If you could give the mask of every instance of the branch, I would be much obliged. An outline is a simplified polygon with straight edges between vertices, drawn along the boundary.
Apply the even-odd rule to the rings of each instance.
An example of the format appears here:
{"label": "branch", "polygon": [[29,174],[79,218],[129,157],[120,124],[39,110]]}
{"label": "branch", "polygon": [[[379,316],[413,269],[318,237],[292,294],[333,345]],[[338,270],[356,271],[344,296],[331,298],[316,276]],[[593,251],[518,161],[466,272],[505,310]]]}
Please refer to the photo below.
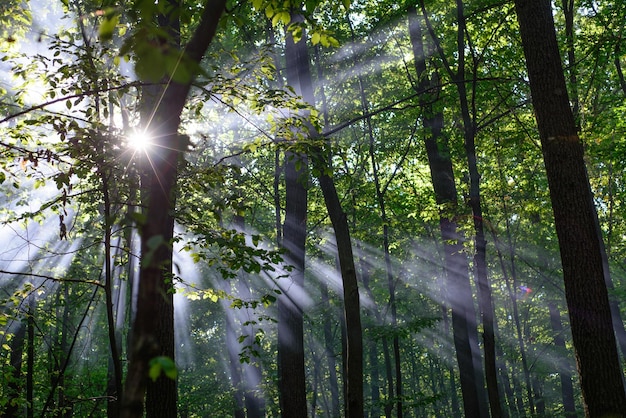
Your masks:
{"label": "branch", "polygon": [[14,114],[8,116],[0,120],[0,124],[8,121],[15,118],[33,111],[41,109],[50,105],[71,99],[76,98],[107,92],[119,90],[130,87],[136,87],[144,85],[146,83],[136,82],[137,81],[121,85],[102,89],[98,89],[90,90],[75,94],[58,98],[23,110]]}
{"label": "branch", "polygon": [[208,0],[204,7],[199,26],[196,29],[192,37],[185,47],[185,51],[188,57],[195,63],[199,63],[215,35],[218,23],[222,14],[225,9],[226,0]]}
{"label": "branch", "polygon": [[97,287],[104,288],[103,284],[97,281],[78,279],[58,278],[51,276],[32,273],[20,272],[15,272],[3,270],[0,270],[0,274],[5,274],[17,276],[25,276],[44,279],[45,280],[50,280],[56,282],[62,283],[66,282],[71,283],[82,283],[89,284],[93,285]]}

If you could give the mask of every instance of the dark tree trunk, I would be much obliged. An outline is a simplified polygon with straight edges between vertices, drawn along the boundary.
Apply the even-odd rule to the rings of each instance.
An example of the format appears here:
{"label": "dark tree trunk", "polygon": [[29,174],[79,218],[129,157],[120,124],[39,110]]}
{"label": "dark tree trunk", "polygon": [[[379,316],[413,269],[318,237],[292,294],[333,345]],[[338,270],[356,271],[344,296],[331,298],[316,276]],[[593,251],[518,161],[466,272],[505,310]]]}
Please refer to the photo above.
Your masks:
{"label": "dark tree trunk", "polygon": [[114,291],[112,262],[111,243],[112,228],[111,205],[109,190],[109,177],[103,167],[99,167],[102,190],[103,202],[104,228],[104,249],[105,267],[104,265],[105,284],[104,288],[105,294],[105,305],[107,321],[107,328],[110,353],[108,369],[107,394],[109,398],[107,404],[107,418],[117,418],[119,415],[119,410],[120,400],[122,396],[122,367],[119,348],[121,347],[117,340],[115,319],[114,314],[113,291]]}
{"label": "dark tree trunk", "polygon": [[566,294],[573,340],[581,383],[585,412],[589,417],[613,416],[626,417],[626,396],[618,356],[604,274],[591,192],[586,173],[582,142],[577,134],[575,121],[570,107],[554,26],[550,0],[516,0],[515,4],[529,77],[531,91],[549,185],[557,234],[560,246]]}
{"label": "dark tree trunk", "polygon": [[[363,364],[362,335],[360,315],[360,306],[358,286],[347,217],[343,210],[332,179],[326,172],[327,164],[321,152],[317,150],[318,158],[315,162],[318,166],[320,184],[329,216],[334,229],[343,284],[344,314],[346,333],[346,340],[345,373],[344,377],[345,391],[346,418],[362,418],[364,413],[363,396]],[[286,48],[287,68],[287,81],[303,99],[311,105],[315,103],[308,51],[306,47],[306,37],[304,34],[297,44],[293,42],[291,35],[287,36]],[[292,21],[302,21],[302,17],[298,14],[292,14]],[[303,220],[306,227],[306,204]],[[286,230],[283,239],[287,239]],[[301,244],[304,246],[304,236]],[[309,131],[309,136],[314,133]]]}
{"label": "dark tree trunk", "polygon": [[225,322],[226,340],[228,355],[231,384],[233,388],[234,406],[234,418],[245,418],[244,400],[244,396],[242,388],[243,386],[241,375],[239,356],[239,345],[235,331],[234,320],[232,316],[228,311],[230,308],[226,302],[223,305],[225,312]]}
{"label": "dark tree trunk", "polygon": [[[573,418],[577,416],[575,408],[574,396],[571,372],[567,359],[559,357],[558,368],[560,379],[563,405],[566,418]],[[551,326],[554,333],[554,344],[560,352],[565,352],[566,348],[564,339],[560,313],[555,302],[550,301],[548,304]]]}
{"label": "dark tree trunk", "polygon": [[346,387],[346,405],[345,418],[362,418],[364,414],[363,389],[363,355],[359,292],[348,224],[346,215],[343,211],[333,182],[330,176],[322,174],[319,178],[320,183],[329,216],[333,225],[337,246],[343,284],[344,309],[346,329],[346,373],[344,379]]}
{"label": "dark tree trunk", "polygon": [[626,79],[625,79],[621,64],[621,53],[620,46],[621,42],[619,39],[616,43],[614,50],[614,63],[622,91],[626,96]]}
{"label": "dark tree trunk", "polygon": [[410,33],[418,78],[417,88],[420,93],[420,101],[423,111],[423,122],[425,130],[425,143],[436,201],[442,208],[440,212],[440,230],[444,248],[444,261],[447,278],[446,290],[448,302],[452,310],[452,320],[454,341],[460,373],[461,388],[466,416],[479,417],[486,416],[487,412],[482,406],[483,377],[479,367],[480,361],[476,324],[476,318],[470,282],[468,261],[463,250],[462,236],[457,232],[457,226],[454,219],[458,206],[457,194],[449,148],[442,134],[443,122],[443,112],[433,108],[432,103],[436,96],[434,92],[438,87],[437,77],[430,78],[426,71],[426,57],[423,44],[421,24],[414,10],[410,14]]}
{"label": "dark tree trunk", "polygon": [[35,340],[35,322],[34,318],[35,312],[35,299],[33,294],[29,295],[27,329],[27,352],[26,375],[26,418],[34,418],[34,362],[35,350],[34,346]]}
{"label": "dark tree trunk", "polygon": [[19,399],[21,395],[23,385],[22,376],[22,370],[23,356],[27,330],[27,324],[25,320],[19,320],[12,331],[13,337],[10,342],[10,365],[12,369],[9,377],[9,381],[6,387],[6,395],[8,400],[7,404],[7,408],[4,413],[6,418],[16,418],[23,415],[19,412],[24,408],[19,406]]}
{"label": "dark tree trunk", "polygon": [[[280,401],[282,416],[289,417],[307,417],[303,338],[303,315],[301,301],[297,300],[297,295],[304,285],[305,250],[307,209],[307,190],[304,184],[307,180],[307,160],[306,156],[286,152],[284,165],[286,186],[285,191],[285,220],[283,228],[283,246],[287,251],[285,258],[286,263],[293,267],[288,276],[279,280],[282,293],[278,299],[278,347],[279,363]],[[301,169],[295,169],[298,164]]]}
{"label": "dark tree trunk", "polygon": [[[136,314],[131,332],[130,362],[125,383],[121,417],[126,418],[143,416],[144,398],[149,381],[148,374],[150,361],[159,355],[173,356],[173,305],[170,290],[172,285],[170,268],[172,264],[171,239],[173,232],[172,214],[175,206],[175,190],[177,178],[177,168],[185,143],[178,133],[181,115],[192,80],[184,84],[173,82],[167,85],[156,108],[143,111],[153,113],[149,127],[155,143],[150,153],[152,167],[146,174],[149,201],[146,210],[146,219],[141,228],[141,247],[142,261],[137,298]],[[199,25],[185,49],[187,57],[193,62],[198,63],[204,54],[215,33],[219,19],[225,7],[225,0],[210,0],[205,6]],[[147,411],[154,416],[161,414],[169,418],[176,416],[176,381],[162,381],[161,389],[168,391],[159,396],[159,392],[150,391],[150,405]],[[173,404],[173,410],[164,410]],[[167,32],[172,27],[163,27]],[[165,409],[157,410],[160,405]]]}
{"label": "dark tree trunk", "polygon": [[[325,353],[328,365],[329,372],[328,383],[330,388],[331,400],[331,405],[329,413],[329,416],[333,418],[338,418],[341,416],[339,398],[339,391],[334,344],[330,314],[330,309],[329,314],[324,316],[323,326]],[[330,308],[330,300],[328,290],[326,283],[320,283],[321,302],[324,307]]]}

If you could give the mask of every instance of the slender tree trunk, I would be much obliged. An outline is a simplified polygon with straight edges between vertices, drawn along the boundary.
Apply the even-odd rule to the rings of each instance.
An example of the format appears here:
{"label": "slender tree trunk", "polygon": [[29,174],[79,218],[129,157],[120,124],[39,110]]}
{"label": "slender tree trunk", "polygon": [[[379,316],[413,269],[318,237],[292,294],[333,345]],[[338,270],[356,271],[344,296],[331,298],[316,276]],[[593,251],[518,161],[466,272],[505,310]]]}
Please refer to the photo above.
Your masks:
{"label": "slender tree trunk", "polygon": [[[560,358],[558,362],[558,370],[560,378],[561,386],[562,399],[566,418],[573,418],[577,416],[575,408],[574,396],[572,380],[570,369],[566,359]],[[550,321],[552,329],[554,333],[554,344],[557,349],[562,352],[566,350],[560,313],[555,302],[549,301],[548,305],[550,316]]]}
{"label": "slender tree trunk", "polygon": [[109,377],[107,385],[107,395],[109,399],[107,403],[107,418],[117,418],[119,415],[119,407],[122,396],[122,368],[118,342],[117,342],[115,318],[114,319],[113,286],[113,273],[111,265],[112,264],[111,241],[112,230],[111,225],[113,221],[111,213],[111,204],[109,192],[109,179],[106,172],[100,167],[100,179],[102,185],[104,216],[104,264],[105,284],[104,288],[105,294],[105,303],[110,354],[109,363]]}
{"label": "slender tree trunk", "polygon": [[[330,388],[331,400],[330,417],[335,418],[339,418],[340,416],[339,390],[335,356],[331,321],[329,315],[325,315],[323,322],[323,326],[325,353],[329,371],[328,383]],[[326,283],[320,283],[321,302],[323,306],[330,308],[330,300],[328,290]]]}
{"label": "slender tree trunk", "polygon": [[575,121],[570,107],[555,33],[550,0],[516,0],[515,4],[529,77],[532,97],[542,148],[561,253],[566,295],[584,402],[585,413],[591,417],[611,416],[626,417],[626,396],[619,362],[603,268],[592,198],[585,168],[582,144],[577,134]]}
{"label": "slender tree trunk", "polygon": [[[389,223],[387,215],[385,200],[385,193],[381,186],[378,166],[375,156],[375,141],[371,119],[368,115],[365,119],[369,141],[369,152],[376,193],[376,197],[380,213],[380,217],[383,224],[383,247],[387,285],[389,296],[388,303],[390,315],[390,325],[395,331],[392,340],[394,359],[395,387],[394,389],[391,372],[388,373],[389,382],[389,400],[385,407],[385,415],[390,418],[394,404],[392,402],[395,397],[396,414],[398,418],[402,418],[403,414],[402,399],[402,380],[399,336],[397,330],[398,326],[397,321],[397,310],[395,286],[395,280],[392,269],[391,260],[389,238]],[[365,92],[365,83],[360,73],[358,76],[360,98],[362,111],[364,115],[370,114],[367,98]],[[353,43],[355,41],[354,32],[349,18],[348,23],[350,26]]]}
{"label": "slender tree trunk", "polygon": [[16,320],[17,322],[11,331],[13,337],[10,342],[10,353],[9,362],[12,369],[8,377],[9,383],[6,385],[7,407],[4,413],[6,418],[16,418],[23,415],[19,411],[24,409],[19,402],[22,391],[23,384],[22,375],[22,368],[24,349],[27,331],[27,325],[26,320]]}
{"label": "slender tree trunk", "polygon": [[457,231],[457,226],[454,220],[458,205],[457,194],[449,148],[442,135],[443,121],[443,111],[435,111],[431,104],[436,95],[426,91],[438,89],[438,82],[437,78],[431,79],[426,72],[426,63],[420,23],[414,12],[409,14],[412,18],[410,31],[419,83],[417,88],[420,94],[425,132],[425,142],[436,201],[442,208],[440,212],[440,230],[444,248],[444,261],[447,278],[447,296],[452,312],[452,320],[454,341],[460,373],[465,415],[473,417],[484,417],[488,412],[482,407],[481,390],[483,378],[476,360],[481,358],[478,347],[475,312],[470,282],[468,261],[463,250],[462,237]]}
{"label": "slender tree trunk", "polygon": [[[457,0],[457,51],[459,59],[457,73],[451,75],[456,84],[459,95],[461,112],[463,121],[465,149],[468,163],[470,186],[468,203],[472,210],[474,229],[475,254],[474,259],[474,271],[478,289],[479,304],[483,323],[483,336],[485,359],[485,372],[490,410],[493,418],[501,418],[503,415],[498,385],[496,361],[494,312],[491,289],[487,273],[486,252],[486,246],[480,190],[480,175],[478,170],[475,143],[475,138],[477,129],[475,120],[476,116],[476,109],[470,107],[466,85],[465,54],[466,46],[465,39],[466,27],[463,0]],[[472,90],[476,85],[476,69],[474,66],[472,74]],[[480,361],[476,358],[476,367],[481,367]],[[482,384],[478,390],[482,392]],[[485,397],[481,395],[481,400]]]}
{"label": "slender tree trunk", "polygon": [[35,312],[35,300],[34,295],[30,294],[28,303],[27,336],[27,354],[26,377],[26,418],[34,418],[34,368],[35,346],[34,348],[35,340],[35,322],[34,318]]}
{"label": "slender tree trunk", "polygon": [[243,385],[241,375],[239,356],[239,345],[235,331],[234,320],[232,316],[229,312],[230,308],[225,302],[223,306],[225,313],[225,322],[226,340],[228,355],[231,384],[233,388],[233,396],[235,401],[234,408],[234,418],[245,418],[244,400],[244,396],[242,388]]}
{"label": "slender tree trunk", "polygon": [[345,414],[346,418],[362,418],[364,414],[363,389],[363,353],[359,293],[351,241],[346,214],[343,211],[332,179],[327,175],[322,174],[319,179],[328,213],[334,228],[343,283],[346,330],[346,350],[347,354],[345,382],[346,388],[346,409]]}
{"label": "slender tree trunk", "polygon": [[[374,138],[371,117],[367,116],[365,119],[369,141],[369,151],[373,174],[375,179],[376,196],[381,212],[381,219],[383,223],[383,247],[387,282],[389,297],[388,305],[391,312],[391,325],[395,330],[397,327],[397,310],[395,298],[395,286],[391,263],[389,247],[389,239],[388,222],[385,207],[384,193],[382,192],[378,174],[378,168],[374,153]],[[391,418],[394,405],[393,399],[397,398],[396,406],[401,417],[402,412],[401,399],[402,380],[400,372],[399,339],[396,333],[392,339],[396,379],[394,388],[394,369],[392,365],[388,339],[382,338],[383,351],[387,385],[387,401],[384,406],[385,417]],[[358,77],[361,108],[364,115],[368,115],[370,111],[365,91],[365,84],[363,78],[359,73]],[[369,266],[363,274],[368,276],[367,285],[365,283],[367,278],[363,278],[364,286],[370,295],[371,300],[375,301],[369,285]],[[379,326],[385,322],[378,310],[375,314]],[[354,31],[348,15],[348,22],[351,31],[352,41],[356,42]],[[379,393],[372,397],[380,400]],[[359,64],[355,58],[354,63],[355,67]]]}
{"label": "slender tree trunk", "polygon": [[[363,396],[363,358],[359,295],[358,286],[347,217],[343,210],[332,179],[326,172],[327,166],[324,155],[318,149],[319,159],[315,161],[320,174],[318,178],[330,219],[334,229],[343,284],[344,310],[344,316],[346,328],[346,355],[344,383],[345,391],[346,418],[362,418],[364,413]],[[287,68],[287,81],[304,100],[313,106],[315,101],[305,33],[299,42],[294,44],[292,36],[288,35],[286,46]],[[302,21],[302,16],[297,14],[292,14],[292,21]],[[309,130],[309,136],[314,133]],[[283,239],[287,239],[287,233]]]}
{"label": "slender tree trunk", "polygon": [[[380,418],[380,391],[378,365],[378,357],[379,353],[375,338],[368,341],[368,349],[371,385],[370,391],[371,395],[371,404],[370,417]],[[370,286],[371,275],[369,262],[363,256],[362,255],[359,260],[363,288],[368,298],[374,303],[375,298]],[[393,382],[392,369],[388,344],[387,340],[383,338],[381,342],[383,347],[383,355],[387,384],[389,393],[393,393]],[[382,324],[382,319],[380,314],[376,305],[373,305],[373,311],[367,310],[365,315],[372,316],[376,324]],[[385,416],[389,418],[390,410],[386,405],[385,410]]]}
{"label": "slender tree trunk", "polygon": [[[261,349],[255,341],[256,330],[254,325],[251,324],[247,325],[243,325],[242,331],[246,337],[243,343],[244,347],[250,347],[252,352],[248,361],[241,364],[242,375],[244,376],[244,384],[243,388],[244,402],[248,418],[261,418],[265,417],[265,400],[263,394],[261,385],[262,379],[262,370],[260,360],[253,352],[260,353]],[[239,297],[245,300],[251,300],[252,296],[248,282],[249,277],[245,275],[237,280],[236,286]],[[235,215],[234,222],[238,232],[245,233],[245,220],[243,216]],[[245,307],[243,314],[247,318],[253,317],[255,314],[251,308]]]}
{"label": "slender tree trunk", "polygon": [[621,64],[621,53],[620,46],[621,42],[619,39],[616,43],[614,50],[614,63],[618,77],[620,85],[625,96],[626,94],[626,79],[625,79]]}

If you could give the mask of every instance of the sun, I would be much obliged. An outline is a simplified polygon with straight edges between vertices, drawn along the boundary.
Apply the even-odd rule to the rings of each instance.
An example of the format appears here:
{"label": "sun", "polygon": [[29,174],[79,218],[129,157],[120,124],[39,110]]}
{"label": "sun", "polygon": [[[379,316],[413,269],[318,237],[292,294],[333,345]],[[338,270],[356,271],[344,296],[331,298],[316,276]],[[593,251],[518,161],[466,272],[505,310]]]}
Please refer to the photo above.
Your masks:
{"label": "sun", "polygon": [[132,149],[136,151],[141,151],[145,152],[149,148],[150,148],[153,143],[152,138],[146,131],[142,130],[137,130],[127,136],[127,146]]}

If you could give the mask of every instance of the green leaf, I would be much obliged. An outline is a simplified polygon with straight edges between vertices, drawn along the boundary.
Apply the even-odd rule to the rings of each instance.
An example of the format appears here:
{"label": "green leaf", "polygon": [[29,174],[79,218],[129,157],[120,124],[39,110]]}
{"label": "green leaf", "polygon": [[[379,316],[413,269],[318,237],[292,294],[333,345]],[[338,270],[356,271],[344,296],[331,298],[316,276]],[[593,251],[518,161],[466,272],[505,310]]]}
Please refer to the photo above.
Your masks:
{"label": "green leaf", "polygon": [[312,36],[311,41],[313,45],[316,45],[320,42],[321,36],[322,35],[318,32],[316,32],[312,34]]}
{"label": "green leaf", "polygon": [[120,15],[116,14],[115,15],[106,17],[102,22],[99,27],[98,38],[99,36],[100,41],[107,41],[112,39],[114,30],[119,23]]}
{"label": "green leaf", "polygon": [[177,379],[178,372],[174,361],[170,358],[166,356],[158,356],[149,361],[149,376],[154,382],[158,379],[162,371],[165,375],[165,376],[173,380]]}

